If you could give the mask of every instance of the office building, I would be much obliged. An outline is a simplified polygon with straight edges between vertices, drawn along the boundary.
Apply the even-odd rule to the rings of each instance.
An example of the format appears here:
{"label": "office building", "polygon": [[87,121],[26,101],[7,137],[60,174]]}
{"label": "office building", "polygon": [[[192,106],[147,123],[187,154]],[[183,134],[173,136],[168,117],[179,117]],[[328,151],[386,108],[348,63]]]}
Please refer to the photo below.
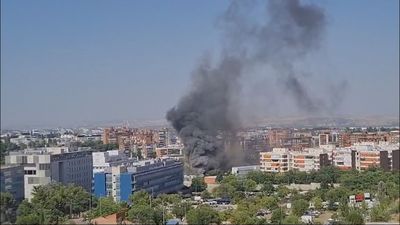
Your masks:
{"label": "office building", "polygon": [[94,176],[94,193],[97,197],[112,196],[115,201],[128,201],[130,195],[139,190],[144,190],[155,196],[162,193],[172,193],[180,190],[183,186],[183,165],[181,162],[170,159],[149,160],[140,161],[129,167],[123,166],[117,166],[109,168],[103,172],[96,173]]}
{"label": "office building", "polygon": [[138,160],[134,159],[128,158],[124,152],[119,150],[108,150],[110,151],[100,152],[92,152],[93,162],[93,174],[100,172],[104,172],[104,170],[111,167],[120,166],[127,166],[131,165]]}
{"label": "office building", "polygon": [[18,202],[22,201],[24,198],[24,167],[20,165],[4,165],[6,166],[1,166],[0,173],[0,191],[3,192],[7,192],[13,195],[14,199]]}
{"label": "office building", "polygon": [[68,148],[62,147],[57,147],[53,148],[28,149],[20,151],[12,152],[5,159],[7,165],[20,165],[24,166],[24,197],[29,200],[32,198],[32,192],[35,186],[48,184],[53,181],[65,184],[73,184],[81,186],[90,192],[91,190],[92,176],[92,159],[91,152],[86,151],[70,152]]}

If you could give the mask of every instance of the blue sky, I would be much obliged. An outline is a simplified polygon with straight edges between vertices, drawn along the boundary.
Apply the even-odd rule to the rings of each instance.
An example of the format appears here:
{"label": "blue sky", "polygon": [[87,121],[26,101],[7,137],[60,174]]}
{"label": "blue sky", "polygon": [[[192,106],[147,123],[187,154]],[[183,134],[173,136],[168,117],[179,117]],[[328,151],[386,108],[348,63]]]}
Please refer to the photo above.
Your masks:
{"label": "blue sky", "polygon": [[[180,97],[189,89],[191,71],[204,53],[219,54],[221,35],[215,26],[216,19],[227,7],[229,1],[193,1],[175,0],[165,1],[157,0],[144,1],[112,0],[58,1],[42,0],[36,1],[2,0],[1,7],[1,123],[3,128],[42,126],[70,126],[90,122],[163,119],[166,111],[177,103]],[[308,66],[312,71],[334,82],[346,80],[349,84],[344,100],[334,113],[340,115],[399,115],[399,0],[323,0],[314,2],[325,9],[328,20],[324,43],[318,54],[308,60]],[[313,81],[318,86],[318,78]],[[270,111],[268,116],[275,116]]]}

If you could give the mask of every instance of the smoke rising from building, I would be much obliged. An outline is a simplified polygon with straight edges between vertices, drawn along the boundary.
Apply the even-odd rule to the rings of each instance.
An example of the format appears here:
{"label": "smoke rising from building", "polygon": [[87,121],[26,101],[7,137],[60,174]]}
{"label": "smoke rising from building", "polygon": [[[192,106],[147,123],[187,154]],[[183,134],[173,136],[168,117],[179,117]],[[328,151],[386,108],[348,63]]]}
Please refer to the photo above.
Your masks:
{"label": "smoke rising from building", "polygon": [[191,90],[167,114],[167,118],[179,134],[185,146],[185,152],[189,165],[199,174],[210,170],[223,168],[229,166],[232,158],[240,157],[238,152],[231,144],[226,145],[226,141],[233,144],[236,131],[241,126],[237,99],[240,94],[241,86],[240,78],[248,75],[248,71],[264,65],[271,67],[275,70],[280,84],[292,97],[300,109],[309,112],[320,110],[322,106],[318,100],[311,97],[307,89],[300,81],[295,69],[294,63],[319,47],[326,24],[326,20],[323,10],[316,6],[303,4],[297,0],[274,0],[266,2],[267,6],[261,22],[251,21],[251,12],[257,7],[257,2],[251,1],[233,1],[225,12],[219,19],[217,24],[223,34],[223,42],[224,46],[221,52],[221,59],[214,66],[208,56],[194,71]]}

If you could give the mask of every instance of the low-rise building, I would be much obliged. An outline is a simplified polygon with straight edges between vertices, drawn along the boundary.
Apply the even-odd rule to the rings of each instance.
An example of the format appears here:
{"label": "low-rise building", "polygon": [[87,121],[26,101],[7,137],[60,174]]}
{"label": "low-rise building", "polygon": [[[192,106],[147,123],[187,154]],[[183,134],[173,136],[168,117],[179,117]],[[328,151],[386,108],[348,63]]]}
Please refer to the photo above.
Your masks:
{"label": "low-rise building", "polygon": [[244,166],[232,167],[232,171],[230,172],[234,175],[241,176],[246,176],[249,172],[254,171],[258,171],[260,170],[260,166],[258,165],[252,165],[248,166]]}

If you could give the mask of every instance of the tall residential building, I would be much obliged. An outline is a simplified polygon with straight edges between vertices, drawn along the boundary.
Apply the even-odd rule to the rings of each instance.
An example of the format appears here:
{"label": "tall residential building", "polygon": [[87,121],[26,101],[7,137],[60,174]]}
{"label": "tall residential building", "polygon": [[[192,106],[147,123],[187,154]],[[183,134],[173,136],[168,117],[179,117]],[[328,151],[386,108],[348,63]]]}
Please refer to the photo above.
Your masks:
{"label": "tall residential building", "polygon": [[163,193],[172,193],[180,190],[183,186],[183,163],[170,159],[164,159],[162,160],[154,160],[138,161],[135,165],[127,167],[125,166],[120,166],[112,167],[103,172],[97,173],[94,176],[94,194],[99,197],[108,196],[112,196],[115,201],[128,201],[130,195],[139,190],[144,190],[153,195],[157,195]]}
{"label": "tall residential building", "polygon": [[344,148],[339,148],[334,150],[332,156],[332,164],[340,169],[345,170],[355,169],[360,170],[365,170],[371,167],[375,167],[380,168],[387,171],[392,170],[396,170],[397,163],[399,162],[399,157],[395,155],[398,154],[398,144],[380,143],[379,145],[372,142],[364,142],[362,143],[358,143],[350,147]]}
{"label": "tall residential building", "polygon": [[158,147],[163,148],[168,147],[170,144],[169,130],[166,128],[163,129],[158,131]]}
{"label": "tall residential building", "polygon": [[0,173],[0,191],[3,192],[7,192],[13,195],[14,199],[18,202],[22,201],[24,198],[24,167],[20,165],[4,165],[6,166],[1,166]]}
{"label": "tall residential building", "polygon": [[316,171],[325,166],[329,166],[329,161],[328,154],[323,152],[318,149],[315,150],[317,151],[309,151],[291,152],[290,162],[290,166],[289,164],[291,170],[296,170],[305,172],[309,172],[314,170]]}
{"label": "tall residential building", "polygon": [[354,164],[355,156],[355,151],[348,148],[340,148],[333,151],[332,158],[332,165],[336,167],[341,170],[351,170],[355,168],[355,162]]}
{"label": "tall residential building", "polygon": [[289,150],[286,148],[274,148],[272,152],[260,152],[260,169],[261,171],[272,172],[287,172],[289,169],[289,161],[290,157]]}
{"label": "tall residential building", "polygon": [[60,147],[54,148],[28,149],[9,153],[11,154],[5,157],[6,164],[11,165],[23,165],[25,173],[24,180],[24,197],[29,200],[32,198],[32,191],[35,186],[48,184],[53,181],[65,184],[74,184],[82,187],[91,193],[92,175],[92,159],[91,152],[86,151],[70,152],[69,153],[68,148]]}

